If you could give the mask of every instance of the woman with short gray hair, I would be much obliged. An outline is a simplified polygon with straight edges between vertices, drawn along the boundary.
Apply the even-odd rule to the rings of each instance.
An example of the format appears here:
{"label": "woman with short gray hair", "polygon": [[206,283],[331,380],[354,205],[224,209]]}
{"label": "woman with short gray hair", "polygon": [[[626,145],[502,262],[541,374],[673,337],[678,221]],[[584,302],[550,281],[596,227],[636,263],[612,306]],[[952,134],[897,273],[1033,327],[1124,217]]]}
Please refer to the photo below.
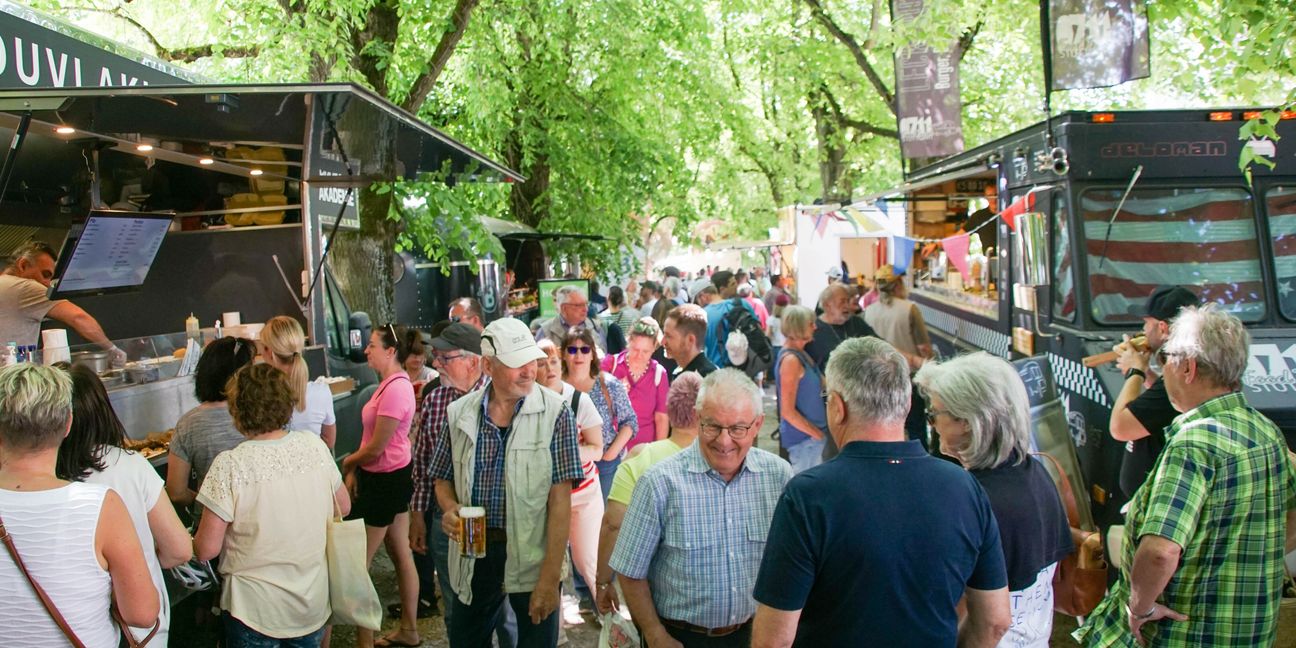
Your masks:
{"label": "woman with short gray hair", "polygon": [[1052,478],[1038,461],[1031,459],[1031,427],[1027,392],[1015,368],[1003,359],[981,352],[958,357],[940,364],[926,363],[913,379],[930,403],[926,418],[940,435],[940,452],[957,459],[977,479],[989,497],[1000,530],[1011,595],[1013,623],[998,645],[1047,648],[1053,616],[1052,583],[1057,562],[1073,550],[1070,526]]}

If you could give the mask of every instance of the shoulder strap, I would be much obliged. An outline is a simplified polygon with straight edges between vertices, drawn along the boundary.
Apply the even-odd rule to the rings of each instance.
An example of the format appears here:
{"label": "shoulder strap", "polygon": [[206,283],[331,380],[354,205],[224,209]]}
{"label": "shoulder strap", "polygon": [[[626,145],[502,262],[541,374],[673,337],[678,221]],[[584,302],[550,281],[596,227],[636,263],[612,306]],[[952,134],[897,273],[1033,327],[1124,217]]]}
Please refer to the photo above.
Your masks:
{"label": "shoulder strap", "polygon": [[613,420],[613,426],[614,430],[619,428],[619,421],[617,421],[617,416],[616,407],[612,400],[608,387],[601,372],[598,378],[598,382],[604,396],[608,410]]}
{"label": "shoulder strap", "polygon": [[19,555],[11,537],[5,528],[2,520],[0,520],[0,541],[4,544],[15,564],[25,577],[49,615],[72,645],[77,648],[85,648],[85,644],[78,638],[42,587],[33,578]]}
{"label": "shoulder strap", "polygon": [[1076,528],[1080,528],[1080,522],[1077,503],[1068,475],[1060,463],[1053,457],[1046,453],[1041,452],[1032,454],[1039,457],[1043,457],[1053,465],[1059,477],[1061,483],[1057,484],[1070,526]]}
{"label": "shoulder strap", "polygon": [[582,394],[582,392],[578,390],[573,390],[573,396],[571,404],[571,408],[574,415],[578,415],[580,401]]}

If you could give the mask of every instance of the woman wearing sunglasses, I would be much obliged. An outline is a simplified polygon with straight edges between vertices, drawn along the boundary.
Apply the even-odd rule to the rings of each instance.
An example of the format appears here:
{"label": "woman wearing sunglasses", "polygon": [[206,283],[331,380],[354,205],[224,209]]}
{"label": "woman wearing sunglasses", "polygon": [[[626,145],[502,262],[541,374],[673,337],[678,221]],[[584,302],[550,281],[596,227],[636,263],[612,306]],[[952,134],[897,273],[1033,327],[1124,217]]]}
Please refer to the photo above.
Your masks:
{"label": "woman wearing sunglasses", "polygon": [[636,416],[638,431],[626,445],[627,452],[637,446],[666,438],[669,432],[669,423],[666,412],[669,389],[669,380],[666,370],[652,357],[660,344],[661,331],[654,319],[645,317],[636,321],[629,329],[629,338],[626,350],[603,358],[601,367],[624,385]]}
{"label": "woman wearing sunglasses", "polygon": [[563,353],[563,379],[579,391],[588,394],[603,419],[602,435],[603,439],[603,456],[596,464],[599,473],[602,498],[605,502],[617,469],[623,456],[626,445],[638,430],[637,418],[624,386],[610,374],[600,371],[596,356],[597,351],[592,334],[587,328],[571,329],[564,337],[560,349]]}

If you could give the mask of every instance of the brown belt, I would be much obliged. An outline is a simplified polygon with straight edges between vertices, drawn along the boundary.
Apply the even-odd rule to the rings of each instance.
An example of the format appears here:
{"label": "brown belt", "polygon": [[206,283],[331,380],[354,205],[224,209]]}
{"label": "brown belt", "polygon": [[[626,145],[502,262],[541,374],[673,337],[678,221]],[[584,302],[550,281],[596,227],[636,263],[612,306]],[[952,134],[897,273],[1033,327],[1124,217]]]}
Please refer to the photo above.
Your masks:
{"label": "brown belt", "polygon": [[660,621],[664,625],[711,637],[723,637],[734,633],[741,629],[749,623],[750,619],[743,622],[727,626],[716,628],[707,628],[688,623],[683,621],[661,618]]}

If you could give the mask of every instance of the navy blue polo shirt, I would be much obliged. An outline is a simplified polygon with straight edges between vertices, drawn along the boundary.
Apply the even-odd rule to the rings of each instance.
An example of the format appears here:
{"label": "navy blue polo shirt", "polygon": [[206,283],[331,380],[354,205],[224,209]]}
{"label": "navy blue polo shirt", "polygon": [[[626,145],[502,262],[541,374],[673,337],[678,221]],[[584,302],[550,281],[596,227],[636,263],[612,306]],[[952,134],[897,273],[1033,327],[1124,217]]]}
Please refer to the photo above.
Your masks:
{"label": "navy blue polo shirt", "polygon": [[957,636],[956,606],[965,589],[996,590],[1008,585],[998,528],[987,494],[971,475],[959,466],[928,455],[917,441],[881,443],[856,441],[847,445],[835,459],[797,475],[787,485],[776,509],[753,596],[765,606],[787,611],[802,610],[794,646],[881,646],[955,647]]}

